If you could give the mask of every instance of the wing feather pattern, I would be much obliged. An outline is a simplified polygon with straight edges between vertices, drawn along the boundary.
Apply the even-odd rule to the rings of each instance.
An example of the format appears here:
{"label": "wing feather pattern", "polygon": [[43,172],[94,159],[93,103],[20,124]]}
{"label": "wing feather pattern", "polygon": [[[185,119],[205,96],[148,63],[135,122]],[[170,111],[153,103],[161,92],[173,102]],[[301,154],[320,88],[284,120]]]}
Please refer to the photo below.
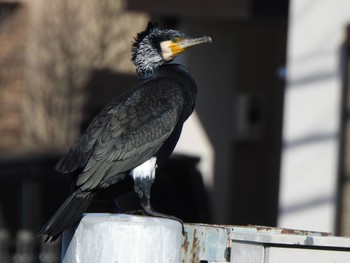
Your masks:
{"label": "wing feather pattern", "polygon": [[56,168],[59,172],[66,173],[81,169],[81,174],[77,176],[76,186],[84,191],[93,189],[98,186],[103,187],[107,186],[112,182],[114,183],[123,178],[126,172],[139,165],[154,155],[170,135],[179,119],[184,101],[182,96],[181,89],[176,82],[163,78],[144,83],[125,93],[107,105],[93,121],[87,129],[72,147],[67,155],[61,159]]}

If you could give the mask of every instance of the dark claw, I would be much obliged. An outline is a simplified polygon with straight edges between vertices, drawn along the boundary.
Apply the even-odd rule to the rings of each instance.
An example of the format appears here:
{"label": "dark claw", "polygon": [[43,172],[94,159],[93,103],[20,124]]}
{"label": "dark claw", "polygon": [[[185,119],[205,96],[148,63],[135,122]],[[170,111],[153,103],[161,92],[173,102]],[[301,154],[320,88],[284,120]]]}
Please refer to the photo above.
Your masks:
{"label": "dark claw", "polygon": [[170,215],[168,215],[154,211],[150,204],[150,203],[149,199],[145,199],[147,198],[141,200],[141,206],[146,214],[150,216],[158,217],[163,218],[169,219],[177,221],[181,224],[182,228],[182,234],[185,235],[185,233],[184,222],[180,219],[174,216]]}
{"label": "dark claw", "polygon": [[112,201],[112,210],[116,213],[122,213],[123,211],[118,202],[117,198],[114,198]]}

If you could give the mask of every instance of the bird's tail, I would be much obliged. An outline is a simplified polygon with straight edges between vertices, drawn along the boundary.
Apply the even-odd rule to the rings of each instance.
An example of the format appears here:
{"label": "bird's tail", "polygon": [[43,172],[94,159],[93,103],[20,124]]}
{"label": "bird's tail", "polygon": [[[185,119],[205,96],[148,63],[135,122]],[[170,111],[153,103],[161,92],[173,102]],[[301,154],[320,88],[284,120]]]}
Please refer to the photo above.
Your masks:
{"label": "bird's tail", "polygon": [[41,236],[46,235],[47,237],[45,241],[53,241],[66,229],[71,227],[80,220],[82,214],[86,211],[90,204],[92,199],[96,195],[92,192],[88,192],[74,191],[59,208],[47,223],[41,230],[38,235]]}

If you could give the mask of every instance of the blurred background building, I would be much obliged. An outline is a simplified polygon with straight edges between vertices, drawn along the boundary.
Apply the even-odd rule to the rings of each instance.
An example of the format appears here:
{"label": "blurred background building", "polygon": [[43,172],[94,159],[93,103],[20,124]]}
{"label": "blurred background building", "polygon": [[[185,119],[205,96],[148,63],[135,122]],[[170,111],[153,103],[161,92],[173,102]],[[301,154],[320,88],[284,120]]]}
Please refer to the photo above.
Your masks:
{"label": "blurred background building", "polygon": [[130,46],[136,33],[144,29],[149,20],[158,20],[162,27],[176,28],[192,36],[210,35],[213,40],[213,44],[190,50],[176,60],[189,68],[197,82],[199,90],[196,111],[186,124],[174,156],[162,170],[154,186],[153,206],[163,212],[176,215],[188,222],[202,222],[220,224],[251,224],[286,227],[331,232],[342,235],[350,235],[350,206],[348,148],[348,103],[350,1],[344,0],[328,1],[298,0],[204,0],[169,1],[115,0],[70,0],[32,1],[0,0],[0,262],[22,262],[23,258],[32,260],[27,262],[57,262],[58,244],[48,245],[35,239],[35,234],[70,192],[66,177],[55,173],[53,165],[68,149],[89,122],[106,103],[138,81],[130,57]]}

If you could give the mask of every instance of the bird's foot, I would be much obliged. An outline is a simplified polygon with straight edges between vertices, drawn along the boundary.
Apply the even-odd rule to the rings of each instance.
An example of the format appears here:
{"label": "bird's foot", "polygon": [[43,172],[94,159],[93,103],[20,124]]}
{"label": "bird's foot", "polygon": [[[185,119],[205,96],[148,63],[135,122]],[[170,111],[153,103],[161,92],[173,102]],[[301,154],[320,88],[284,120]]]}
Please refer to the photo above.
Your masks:
{"label": "bird's foot", "polygon": [[154,211],[152,208],[144,211],[146,215],[162,218],[174,220],[180,223],[182,228],[182,234],[184,235],[185,233],[184,222],[180,219],[174,216],[161,213]]}
{"label": "bird's foot", "polygon": [[136,215],[147,215],[144,210],[140,209],[136,209],[138,210],[124,211],[125,214]]}
{"label": "bird's foot", "polygon": [[118,202],[117,198],[114,198],[112,201],[112,209],[114,213],[122,213],[123,211],[121,207]]}
{"label": "bird's foot", "polygon": [[141,205],[145,214],[150,216],[157,217],[174,220],[180,223],[182,227],[182,234],[185,235],[185,233],[184,222],[180,219],[174,216],[161,213],[154,211],[150,204],[142,204],[142,202],[141,201]]}

